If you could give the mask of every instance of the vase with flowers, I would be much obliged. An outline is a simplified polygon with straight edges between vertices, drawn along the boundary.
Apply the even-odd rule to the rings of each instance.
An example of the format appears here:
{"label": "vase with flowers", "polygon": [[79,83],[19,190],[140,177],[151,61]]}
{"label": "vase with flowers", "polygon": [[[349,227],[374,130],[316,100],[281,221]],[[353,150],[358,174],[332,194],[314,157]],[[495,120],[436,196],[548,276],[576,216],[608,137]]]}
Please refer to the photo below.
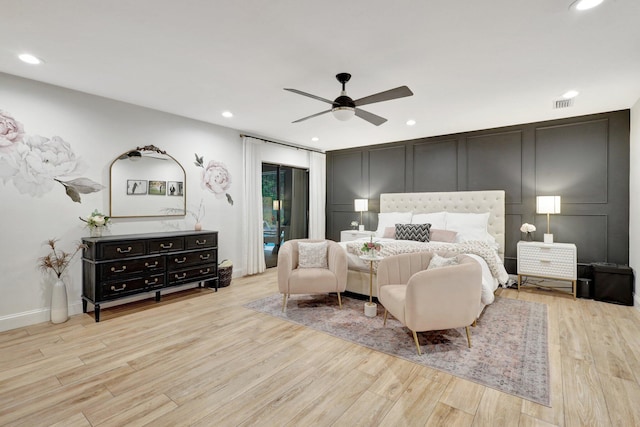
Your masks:
{"label": "vase with flowers", "polygon": [[350,225],[352,230],[357,230],[359,225],[358,221],[352,220],[354,221],[351,221]]}
{"label": "vase with flowers", "polygon": [[80,250],[86,248],[84,244],[78,243],[73,252],[67,252],[56,247],[57,239],[50,239],[47,243],[50,250],[48,254],[38,259],[38,266],[43,273],[51,271],[56,274],[56,280],[52,288],[50,314],[52,323],[62,323],[68,320],[68,307],[66,286],[62,278],[63,274]]}
{"label": "vase with flowers", "polygon": [[520,229],[521,232],[526,233],[526,240],[528,241],[532,241],[533,239],[533,234],[536,230],[536,229],[535,225],[527,223],[523,223]]}
{"label": "vase with flowers", "polygon": [[89,228],[91,237],[101,237],[104,228],[107,228],[111,217],[101,213],[96,209],[86,218],[79,217],[80,220],[86,223]]}
{"label": "vase with flowers", "polygon": [[373,237],[371,237],[369,242],[364,242],[362,248],[361,246],[361,251],[366,254],[369,255],[374,256],[378,254],[382,248],[382,246],[379,242],[375,242],[373,241]]}

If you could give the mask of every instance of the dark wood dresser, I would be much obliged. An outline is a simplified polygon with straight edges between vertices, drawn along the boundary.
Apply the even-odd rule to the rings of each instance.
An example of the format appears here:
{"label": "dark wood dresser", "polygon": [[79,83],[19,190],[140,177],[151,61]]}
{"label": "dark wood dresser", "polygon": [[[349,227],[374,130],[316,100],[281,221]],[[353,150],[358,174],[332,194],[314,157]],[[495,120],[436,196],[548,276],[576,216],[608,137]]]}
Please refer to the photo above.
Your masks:
{"label": "dark wood dresser", "polygon": [[217,275],[218,255],[217,251],[218,233],[214,231],[185,231],[150,233],[99,237],[82,239],[87,248],[83,252],[83,312],[87,313],[87,302],[93,303],[95,310],[95,321],[100,322],[100,304],[140,294],[154,292],[156,301],[160,300],[161,290],[190,283],[197,283],[199,287],[204,283],[218,291],[218,279]]}

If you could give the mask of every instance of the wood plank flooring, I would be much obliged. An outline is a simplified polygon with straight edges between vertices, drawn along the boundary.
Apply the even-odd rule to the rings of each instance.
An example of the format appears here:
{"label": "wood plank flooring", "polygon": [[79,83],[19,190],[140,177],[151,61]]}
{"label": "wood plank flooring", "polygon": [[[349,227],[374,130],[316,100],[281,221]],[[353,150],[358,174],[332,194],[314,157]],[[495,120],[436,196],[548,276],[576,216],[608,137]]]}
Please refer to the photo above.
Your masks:
{"label": "wood plank flooring", "polygon": [[543,406],[298,326],[244,308],[242,304],[277,292],[275,268],[263,274],[233,280],[232,285],[215,293],[207,289],[191,289],[165,296],[159,304],[149,299],[103,310],[101,323],[95,323],[91,314],[77,315],[60,325],[45,323],[0,333],[0,426],[13,426],[350,426],[640,426],[640,313],[634,308],[568,297],[563,294],[538,290],[499,290],[500,296],[547,303],[549,308],[549,341],[552,395],[551,407]]}

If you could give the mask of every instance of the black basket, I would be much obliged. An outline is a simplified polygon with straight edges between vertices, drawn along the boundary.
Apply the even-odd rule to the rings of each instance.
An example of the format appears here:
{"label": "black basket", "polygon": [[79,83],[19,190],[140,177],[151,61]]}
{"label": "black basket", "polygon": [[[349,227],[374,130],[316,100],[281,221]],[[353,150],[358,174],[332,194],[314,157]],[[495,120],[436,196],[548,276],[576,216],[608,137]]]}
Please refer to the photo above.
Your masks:
{"label": "black basket", "polygon": [[218,286],[221,287],[226,287],[230,285],[232,277],[232,271],[233,267],[231,266],[229,267],[223,267],[218,269]]}

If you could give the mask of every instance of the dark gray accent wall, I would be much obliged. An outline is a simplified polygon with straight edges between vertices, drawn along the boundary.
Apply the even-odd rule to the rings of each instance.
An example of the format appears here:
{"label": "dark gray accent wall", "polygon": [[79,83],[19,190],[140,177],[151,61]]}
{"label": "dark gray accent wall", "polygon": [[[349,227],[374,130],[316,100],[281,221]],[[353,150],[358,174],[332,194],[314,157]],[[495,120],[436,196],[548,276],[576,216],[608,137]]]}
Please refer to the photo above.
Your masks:
{"label": "dark gray accent wall", "polygon": [[578,263],[605,262],[628,264],[629,229],[629,153],[630,111],[624,110],[612,112],[534,123],[327,152],[327,238],[339,240],[341,230],[348,229],[352,220],[359,220],[359,214],[354,212],[353,199],[368,198],[370,210],[362,216],[367,230],[376,230],[380,193],[403,192],[457,191],[504,189],[506,193],[506,236],[505,263],[509,272],[515,272],[516,244],[522,237],[519,228],[523,222],[535,223],[537,229],[534,240],[541,240],[547,226],[547,217],[535,213],[535,196],[540,195],[560,195],[562,199],[562,214],[550,216],[551,230],[556,242],[573,242],[578,246]]}

